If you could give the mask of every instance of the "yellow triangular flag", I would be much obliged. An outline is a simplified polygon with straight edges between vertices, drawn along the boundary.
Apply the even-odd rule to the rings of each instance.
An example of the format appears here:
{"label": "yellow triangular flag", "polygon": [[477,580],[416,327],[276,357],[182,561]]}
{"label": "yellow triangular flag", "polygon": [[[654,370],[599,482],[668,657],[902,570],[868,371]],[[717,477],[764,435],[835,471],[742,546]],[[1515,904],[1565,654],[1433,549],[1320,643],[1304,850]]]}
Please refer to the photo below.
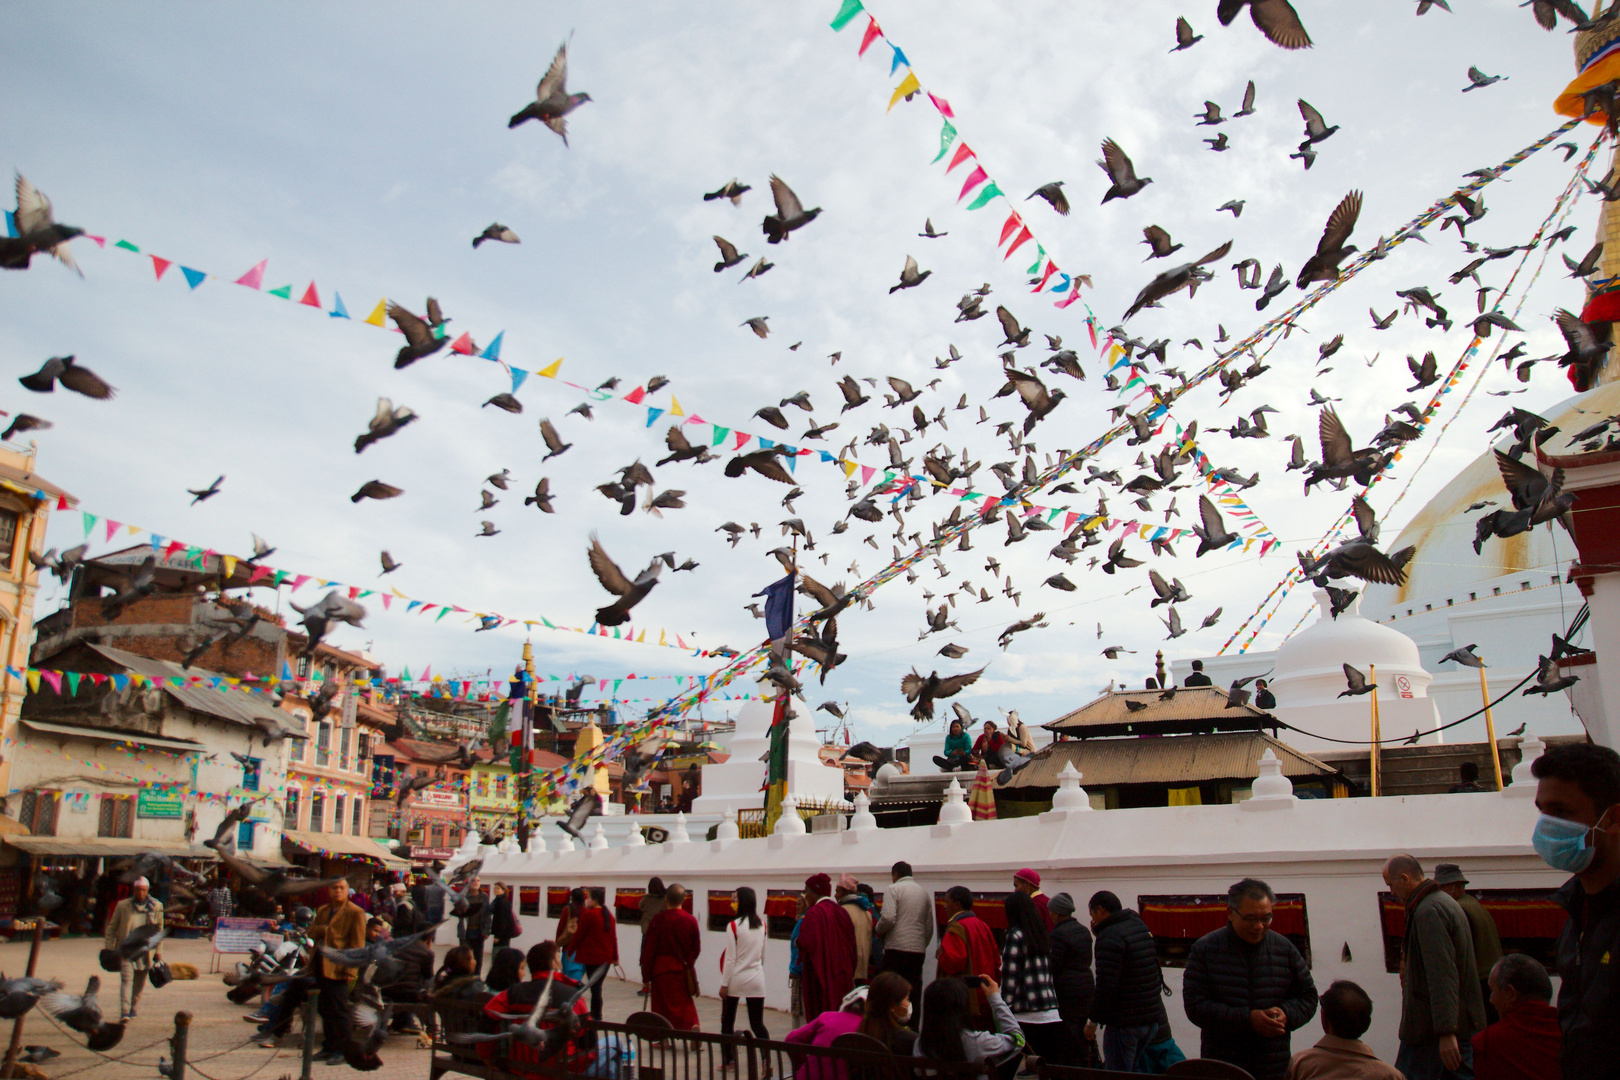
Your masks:
{"label": "yellow triangular flag", "polygon": [[145,530],[143,530],[140,526],[134,525],[127,525],[126,529],[129,535],[136,535]]}
{"label": "yellow triangular flag", "polygon": [[856,462],[851,461],[839,460],[847,479],[851,476],[858,466]]}
{"label": "yellow triangular flag", "polygon": [[646,638],[646,629],[644,628],[636,639],[637,643],[645,642]]}
{"label": "yellow triangular flag", "polygon": [[914,73],[908,71],[908,75],[894,91],[886,111],[891,110],[902,98],[921,91],[920,83]]}
{"label": "yellow triangular flag", "polygon": [[660,634],[660,638],[658,644],[661,646],[666,644],[665,630],[661,629]]}
{"label": "yellow triangular flag", "polygon": [[376,307],[368,317],[364,321],[365,323],[377,326],[384,326],[387,306],[387,298],[380,300]]}
{"label": "yellow triangular flag", "polygon": [[677,398],[672,393],[671,398],[671,415],[676,416],[685,416],[686,414],[680,405]]}
{"label": "yellow triangular flag", "polygon": [[553,378],[557,377],[563,358],[559,358],[545,368],[534,373],[540,377]]}
{"label": "yellow triangular flag", "polygon": [[40,681],[40,677],[38,669],[32,668],[27,668],[25,675],[26,681],[32,692],[37,694],[39,691]]}
{"label": "yellow triangular flag", "polygon": [[233,576],[237,561],[236,557],[228,555],[222,556],[227,581]]}

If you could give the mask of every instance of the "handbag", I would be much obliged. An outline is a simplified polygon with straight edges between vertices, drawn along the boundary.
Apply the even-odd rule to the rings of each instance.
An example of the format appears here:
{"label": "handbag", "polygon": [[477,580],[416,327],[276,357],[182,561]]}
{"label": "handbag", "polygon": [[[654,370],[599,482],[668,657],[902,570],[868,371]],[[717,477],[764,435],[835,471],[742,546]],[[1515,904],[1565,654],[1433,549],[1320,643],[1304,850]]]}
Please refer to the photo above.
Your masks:
{"label": "handbag", "polygon": [[695,998],[700,996],[700,988],[698,978],[694,968],[688,966],[685,970],[686,986],[689,994]]}
{"label": "handbag", "polygon": [[168,964],[162,960],[156,960],[151,964],[148,974],[148,981],[155,988],[161,988],[171,982],[173,977]]}

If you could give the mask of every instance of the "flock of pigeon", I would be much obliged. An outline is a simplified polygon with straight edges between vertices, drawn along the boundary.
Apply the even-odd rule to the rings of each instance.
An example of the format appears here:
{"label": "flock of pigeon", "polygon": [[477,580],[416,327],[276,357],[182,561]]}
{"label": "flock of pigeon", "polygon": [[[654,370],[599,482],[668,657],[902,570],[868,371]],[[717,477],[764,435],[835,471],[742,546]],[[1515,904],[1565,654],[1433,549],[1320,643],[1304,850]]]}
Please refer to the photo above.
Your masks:
{"label": "flock of pigeon", "polygon": [[[816,605],[809,627],[789,648],[816,663],[821,680],[847,658],[838,649],[836,616],[854,604],[872,605],[869,590],[839,582],[826,586],[803,571],[823,537],[851,533],[880,553],[879,526],[892,519],[893,555],[932,543],[943,596],[924,589],[925,637],[956,627],[955,606],[1005,597],[1018,606],[1025,591],[993,558],[954,584],[937,537],[967,513],[959,503],[945,519],[919,525],[907,516],[937,490],[991,480],[995,495],[978,524],[1005,522],[1005,547],[1054,528],[1050,516],[1029,512],[1039,473],[1070,450],[1037,448],[1036,431],[1088,378],[1077,352],[1045,333],[1046,356],[1025,360],[1036,334],[1006,303],[993,306],[1002,383],[990,404],[940,398],[940,378],[920,385],[899,376],[844,374],[827,390],[804,389],[765,403],[752,415],[805,446],[846,438],[839,459],[875,451],[903,484],[867,488],[851,479],[845,513],[816,531],[793,508],[803,493],[786,461],[794,449],[778,444],[727,457],[721,469],[755,501],[774,483],[785,515],[774,525],[728,521],[717,526],[732,546],[777,527],[785,542],[772,551]],[[1232,439],[1270,439],[1264,404],[1226,426],[1199,433],[1196,420],[1151,454],[1141,450],[1133,477],[1096,464],[1046,493],[1097,499],[1048,552],[1064,565],[1037,586],[1073,593],[1076,564],[1115,574],[1176,553],[1169,541],[1106,540],[1094,523],[1109,518],[1109,497],[1174,523],[1183,513],[1176,493],[1220,479],[1242,490],[1261,478],[1206,465],[1214,432]],[[1110,331],[1146,382],[1148,407],[1111,406],[1134,430],[1124,445],[1144,447],[1162,436],[1150,409],[1187,378],[1167,339],[1145,340],[1126,329],[1130,319],[1184,292],[1190,302],[1233,251],[1230,240],[1198,258],[1154,273]],[[1302,470],[1305,488],[1368,484],[1401,446],[1421,436],[1424,413],[1415,401],[1393,407],[1382,429],[1359,446],[1327,398],[1312,388],[1310,404],[1322,407],[1315,439],[1290,434],[1284,471]],[[1570,498],[1518,458],[1551,432],[1543,420],[1522,409],[1504,418],[1519,440],[1500,460],[1510,503],[1478,519],[1478,544],[1561,519]],[[1264,266],[1251,256],[1232,263],[1240,288],[1255,291],[1257,312],[1288,290],[1336,280],[1351,255],[1364,193],[1351,190],[1331,209],[1317,244],[1292,275],[1279,263],[1263,281]],[[622,514],[671,512],[687,507],[685,488],[660,483],[655,469],[712,464],[724,455],[691,441],[676,423],[663,434],[668,453],[650,467],[638,459],[605,477],[596,490]],[[1354,500],[1358,537],[1321,554],[1300,556],[1301,573],[1324,584],[1349,578],[1389,583],[1402,582],[1411,552],[1384,553],[1377,545],[1378,525],[1364,499]],[[611,599],[594,613],[599,626],[622,626],[655,589],[663,572],[696,571],[696,561],[661,552],[636,574],[626,573],[593,534],[586,563]],[[76,270],[67,242],[83,231],[55,222],[50,200],[17,176],[17,237],[0,241],[0,266],[25,269],[34,253],[49,253]],[[1485,246],[1465,236],[1488,212],[1482,198],[1464,198],[1439,231],[1454,227],[1468,260],[1449,280],[1476,286],[1476,334],[1523,330],[1491,306],[1481,271],[1525,248]],[[510,128],[536,119],[567,143],[569,118],[591,97],[567,89],[568,46],[565,42]],[[1588,380],[1609,347],[1576,314],[1562,310],[1555,319],[1568,348],[1561,355],[1527,358],[1523,342],[1501,354],[1523,382],[1539,362],[1554,361]],[[393,364],[401,369],[445,351],[449,318],[431,296],[420,315],[394,302],[386,312],[404,339]],[[1246,8],[1256,28],[1282,49],[1310,48],[1310,35],[1288,0],[1219,0],[1217,20],[1229,26]],[[786,244],[819,217],[786,181],[773,174],[759,233],[772,246]],[[64,355],[19,380],[31,393],[51,393],[57,386],[102,401],[116,393],[102,377]],[[1108,180],[1099,202],[1125,204],[1152,183],[1118,141],[1105,139],[1098,164]],[[1449,331],[1454,322],[1437,289],[1420,285],[1396,293],[1401,304],[1384,316],[1370,309],[1373,332],[1388,330],[1407,311],[1430,327]],[[1207,494],[1199,494],[1190,531],[1197,539],[1196,558],[1242,539]],[[1170,640],[1188,632],[1178,607],[1193,598],[1181,579],[1150,568],[1146,579]],[[416,419],[415,410],[382,396],[354,447],[357,454],[400,433]],[[336,622],[360,626],[365,608],[334,592],[301,613],[312,645]],[[1294,154],[1308,170],[1338,128],[1301,98],[1302,140]],[[952,425],[991,425],[1007,449],[992,462],[948,440]],[[1195,127],[1219,127],[1257,113],[1260,95],[1250,79],[1235,112],[1207,100]],[[1549,30],[1560,18],[1582,29],[1594,24],[1572,0],[1532,0],[1532,15]],[[953,323],[971,323],[992,314],[987,283],[960,296],[949,313]],[[1259,358],[1220,372],[1226,401],[1261,376],[1269,367]],[[1150,263],[1181,251],[1170,228],[1154,222],[1141,228]],[[547,463],[573,448],[566,429],[548,418],[538,423]],[[1433,352],[1407,361],[1415,393],[1439,381],[1439,363]],[[908,254],[890,294],[924,287],[932,273]],[[739,209],[754,186],[734,178],[701,197]],[[515,480],[506,468],[487,476],[477,509],[488,511]],[[716,274],[755,258],[718,232]],[[549,515],[558,509],[549,477],[540,476],[523,503]],[[1072,210],[1063,179],[1030,192],[1061,215]],[[353,502],[401,497],[404,488],[377,478],[356,490]],[[473,238],[472,245],[520,243],[516,231],[496,221]],[[1191,49],[1204,39],[1186,18],[1176,19],[1174,53]],[[109,604],[126,603],[151,581],[151,567],[138,569]],[[1011,622],[999,638],[1004,650],[1016,634],[1048,624],[1044,612]],[[1567,267],[1579,279],[1597,273],[1601,242]],[[1341,332],[1318,346],[1318,376],[1345,343]],[[49,428],[45,419],[20,413],[4,435]],[[769,676],[787,689],[800,690],[783,653]],[[514,393],[499,393],[483,404],[514,414],[525,411]],[[739,281],[757,280],[777,265],[761,254]],[[932,695],[914,686],[915,672],[901,689],[921,710]],[[767,314],[741,324],[762,340],[773,333]],[[1501,80],[1471,68],[1465,93]],[[954,344],[935,364],[942,372],[966,357]],[[221,491],[222,477],[190,493],[201,503]],[[918,237],[933,242],[949,237],[926,219]],[[1590,99],[1593,109],[1612,101],[1613,88],[1599,88]],[[1241,217],[1245,201],[1233,198],[1215,210]],[[1225,128],[1207,143],[1217,153],[1231,147]],[[991,413],[999,398],[1010,398],[1021,413]],[[1448,6],[1441,0],[1420,0],[1417,15]],[[475,537],[497,536],[502,529],[485,519]],[[254,535],[255,560],[275,549]],[[568,412],[590,422],[593,407],[583,403]],[[403,564],[383,550],[383,575]],[[77,550],[45,564],[71,568]],[[644,384],[649,394],[671,382],[660,375]],[[967,649],[952,642],[940,654],[958,659]],[[1217,326],[1211,346],[1230,340],[1224,326]],[[1201,618],[1200,629],[1216,624],[1218,608]],[[1380,237],[1371,256],[1384,257],[1389,241]],[[1191,337],[1180,348],[1204,350],[1204,341]],[[1541,241],[1569,240],[1572,226]],[[1122,389],[1112,373],[1103,379],[1108,391]],[[844,572],[860,582],[858,560]],[[1592,183],[1607,199],[1615,186]]]}

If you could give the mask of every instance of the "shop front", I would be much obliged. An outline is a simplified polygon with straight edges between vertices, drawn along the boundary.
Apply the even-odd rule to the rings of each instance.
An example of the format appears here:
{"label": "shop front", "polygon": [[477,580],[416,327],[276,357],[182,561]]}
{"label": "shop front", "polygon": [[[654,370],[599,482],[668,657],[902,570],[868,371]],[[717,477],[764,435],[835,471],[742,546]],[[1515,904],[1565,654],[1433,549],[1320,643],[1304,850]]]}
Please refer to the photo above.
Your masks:
{"label": "shop front", "polygon": [[288,831],[283,833],[283,851],[289,861],[323,878],[347,877],[356,893],[369,896],[377,885],[390,880],[392,874],[402,874],[410,870],[410,863],[392,853],[374,839],[347,834]]}

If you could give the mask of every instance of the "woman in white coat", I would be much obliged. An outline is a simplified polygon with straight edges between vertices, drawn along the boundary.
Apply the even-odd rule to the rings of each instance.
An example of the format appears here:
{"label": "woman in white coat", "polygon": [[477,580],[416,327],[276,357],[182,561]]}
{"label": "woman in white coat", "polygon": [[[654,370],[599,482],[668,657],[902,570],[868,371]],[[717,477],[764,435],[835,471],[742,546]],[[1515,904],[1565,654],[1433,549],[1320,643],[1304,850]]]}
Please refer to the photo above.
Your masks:
{"label": "woman in white coat", "polygon": [[[766,927],[758,913],[756,891],[749,887],[739,887],[735,899],[735,917],[727,927],[725,949],[721,956],[721,976],[720,992],[722,1008],[721,1033],[734,1034],[739,1001],[746,1001],[749,1026],[756,1038],[769,1039],[769,1033],[764,1022],[765,975],[764,962]],[[736,1071],[735,1049],[728,1044],[723,1049],[724,1069]]]}

